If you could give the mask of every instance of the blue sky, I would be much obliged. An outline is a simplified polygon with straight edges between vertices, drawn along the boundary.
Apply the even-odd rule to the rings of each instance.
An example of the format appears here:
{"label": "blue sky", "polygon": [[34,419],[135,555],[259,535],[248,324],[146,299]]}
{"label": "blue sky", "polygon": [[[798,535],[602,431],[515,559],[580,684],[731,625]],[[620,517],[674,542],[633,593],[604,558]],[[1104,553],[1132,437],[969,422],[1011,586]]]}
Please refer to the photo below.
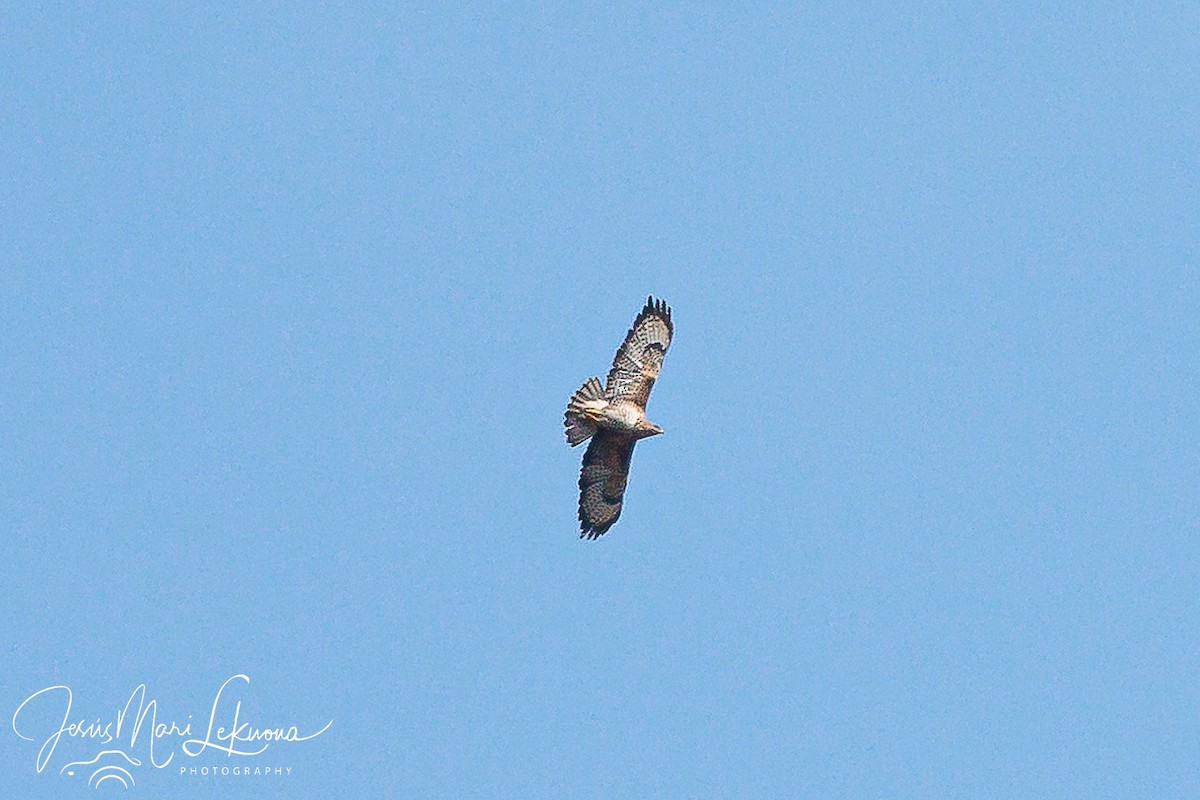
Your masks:
{"label": "blue sky", "polygon": [[[150,797],[1184,797],[1200,793],[1198,302],[1200,13],[1191,5],[1001,3],[772,6],[514,5],[255,5],[223,9],[27,5],[0,13],[0,520],[5,531],[0,771],[16,796],[58,798],[91,792],[58,769],[99,752],[98,739],[64,736],[41,774],[34,766],[56,706],[34,704],[13,725],[20,703],[44,687],[70,686],[73,718],[108,721],[141,684],[162,718],[202,727],[222,683],[253,725],[327,732],[241,759],[209,754],[138,770],[131,792]],[[648,410],[667,433],[637,447],[622,520],[598,543],[576,539],[577,451],[562,442],[565,399],[589,375],[600,374],[648,293],[673,305],[677,334]],[[179,775],[178,765],[292,767],[292,774],[265,778]]]}

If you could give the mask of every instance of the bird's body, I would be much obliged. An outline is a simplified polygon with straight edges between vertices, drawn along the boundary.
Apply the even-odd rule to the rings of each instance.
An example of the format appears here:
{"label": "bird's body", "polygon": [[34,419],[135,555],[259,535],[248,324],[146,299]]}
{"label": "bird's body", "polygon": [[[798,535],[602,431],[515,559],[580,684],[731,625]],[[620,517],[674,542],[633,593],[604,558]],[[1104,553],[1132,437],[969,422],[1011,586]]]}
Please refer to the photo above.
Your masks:
{"label": "bird's body", "polygon": [[580,493],[579,510],[582,537],[597,538],[608,530],[620,515],[633,447],[637,440],[662,433],[663,429],[646,418],[645,406],[673,334],[670,308],[663,302],[650,297],[617,352],[603,389],[598,378],[589,378],[570,398],[564,420],[565,432],[569,445],[574,446],[592,439],[584,456],[579,482]]}
{"label": "bird's body", "polygon": [[648,420],[644,411],[633,403],[623,401],[612,403],[605,401],[590,401],[585,409],[584,415],[586,420],[597,428],[602,428],[617,432],[630,434],[635,438],[643,438],[662,432],[656,425]]}

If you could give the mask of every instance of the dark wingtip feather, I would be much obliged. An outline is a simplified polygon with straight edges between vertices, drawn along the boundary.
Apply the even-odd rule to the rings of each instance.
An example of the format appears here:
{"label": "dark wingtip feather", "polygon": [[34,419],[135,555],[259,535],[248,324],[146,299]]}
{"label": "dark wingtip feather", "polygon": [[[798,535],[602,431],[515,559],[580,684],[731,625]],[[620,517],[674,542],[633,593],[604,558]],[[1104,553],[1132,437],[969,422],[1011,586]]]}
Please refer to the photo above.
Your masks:
{"label": "dark wingtip feather", "polygon": [[579,518],[581,531],[579,537],[581,539],[596,540],[609,530],[616,521],[616,519],[612,520],[608,525],[600,526],[590,523],[584,518],[582,507],[579,511]]}
{"label": "dark wingtip feather", "polygon": [[655,299],[653,295],[649,295],[646,304],[636,319],[633,328],[645,317],[653,314],[661,317],[666,323],[669,332],[673,335],[673,324],[671,316],[671,309],[665,300],[661,299]]}

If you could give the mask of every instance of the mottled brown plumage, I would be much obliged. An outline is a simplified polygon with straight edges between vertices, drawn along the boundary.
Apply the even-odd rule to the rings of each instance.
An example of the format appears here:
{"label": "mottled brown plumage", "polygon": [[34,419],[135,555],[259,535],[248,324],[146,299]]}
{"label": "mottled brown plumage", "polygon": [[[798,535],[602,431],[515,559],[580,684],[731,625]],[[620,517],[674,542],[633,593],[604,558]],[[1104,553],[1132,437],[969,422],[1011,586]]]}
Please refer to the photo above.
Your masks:
{"label": "mottled brown plumage", "polygon": [[602,390],[598,378],[590,378],[570,398],[564,420],[568,444],[575,446],[590,438],[591,442],[584,456],[579,481],[579,517],[582,537],[597,538],[605,533],[620,517],[632,453],[636,440],[662,433],[662,429],[645,418],[645,407],[673,335],[671,312],[665,302],[650,297],[618,349]]}

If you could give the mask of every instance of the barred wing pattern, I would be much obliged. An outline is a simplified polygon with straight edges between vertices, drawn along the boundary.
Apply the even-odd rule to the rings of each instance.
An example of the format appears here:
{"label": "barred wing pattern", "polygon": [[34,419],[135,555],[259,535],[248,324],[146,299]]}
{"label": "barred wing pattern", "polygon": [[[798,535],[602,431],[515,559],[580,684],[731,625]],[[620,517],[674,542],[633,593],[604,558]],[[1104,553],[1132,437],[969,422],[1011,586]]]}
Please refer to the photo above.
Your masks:
{"label": "barred wing pattern", "polygon": [[664,301],[650,298],[635,320],[624,341],[617,351],[606,381],[605,393],[609,402],[630,401],[644,410],[651,390],[658,375],[666,352],[670,344],[673,332],[670,309]]}
{"label": "barred wing pattern", "polygon": [[602,535],[616,522],[620,515],[635,439],[631,436],[600,428],[593,437],[584,456],[579,481],[579,518],[581,526],[581,537],[595,539]]}

